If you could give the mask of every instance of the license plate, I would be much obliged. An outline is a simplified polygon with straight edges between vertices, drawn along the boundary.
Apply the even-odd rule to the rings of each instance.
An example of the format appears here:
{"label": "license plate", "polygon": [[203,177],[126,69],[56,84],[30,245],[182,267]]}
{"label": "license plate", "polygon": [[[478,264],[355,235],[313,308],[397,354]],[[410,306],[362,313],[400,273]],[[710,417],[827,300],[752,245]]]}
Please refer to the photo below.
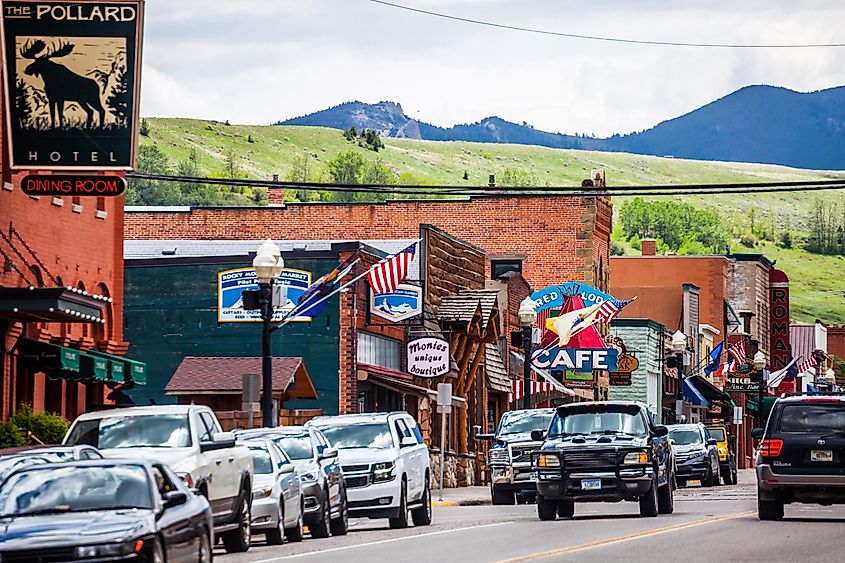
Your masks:
{"label": "license plate", "polygon": [[810,455],[810,460],[813,462],[833,462],[833,454],[832,450],[811,450]]}
{"label": "license plate", "polygon": [[601,479],[592,479],[588,480],[584,479],[586,480],[581,480],[581,486],[582,490],[597,490],[601,489]]}

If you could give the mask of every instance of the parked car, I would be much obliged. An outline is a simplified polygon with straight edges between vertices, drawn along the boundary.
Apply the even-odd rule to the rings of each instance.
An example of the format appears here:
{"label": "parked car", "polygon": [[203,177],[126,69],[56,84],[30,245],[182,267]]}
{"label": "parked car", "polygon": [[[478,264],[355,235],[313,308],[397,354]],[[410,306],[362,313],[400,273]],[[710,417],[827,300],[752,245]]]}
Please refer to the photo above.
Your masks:
{"label": "parked car", "polygon": [[675,457],[676,478],[678,486],[685,486],[690,479],[698,479],[705,488],[720,484],[721,477],[717,441],[711,437],[706,427],[700,423],[694,424],[681,424],[668,426],[669,433],[668,438],[672,444]]}
{"label": "parked car", "polygon": [[415,525],[428,525],[431,521],[431,506],[429,453],[416,421],[406,412],[392,412],[315,418],[307,424],[320,428],[332,447],[338,448],[348,498],[350,515],[354,517],[389,518],[390,528],[404,528],[408,526],[408,511]]}
{"label": "parked car", "polygon": [[228,553],[248,551],[251,531],[251,509],[253,474],[252,457],[247,449],[236,445],[234,435],[223,431],[211,408],[199,405],[164,405],[117,409],[83,414],[75,420],[64,439],[64,445],[90,445],[98,448],[103,455],[110,458],[132,456],[168,464],[189,487],[196,489],[210,501],[214,515],[215,533],[220,535]]}
{"label": "parked car", "polygon": [[737,483],[737,471],[736,456],[733,448],[731,444],[731,439],[726,425],[722,424],[708,424],[707,428],[712,438],[718,441],[716,445],[719,458],[720,471],[724,484],[729,485]]}
{"label": "parked car", "polygon": [[759,520],[781,520],[784,515],[784,505],[792,503],[818,504],[826,506],[833,504],[845,504],[845,395],[801,395],[781,398],[775,401],[765,428],[755,428],[751,435],[762,440],[755,454]]}
{"label": "parked car", "polygon": [[93,459],[102,459],[103,457],[96,448],[88,446],[51,446],[37,445],[21,447],[0,449],[0,482],[14,470],[28,464],[53,463],[78,460]]}
{"label": "parked car", "polygon": [[557,516],[570,517],[574,516],[575,502],[617,502],[622,500],[639,502],[639,515],[650,517],[673,512],[674,466],[671,446],[666,437],[668,428],[656,424],[646,406],[631,402],[610,401],[576,403],[559,406],[547,432],[532,431],[533,440],[543,440],[541,450],[532,454],[533,466],[538,471],[538,515],[541,520],[554,520]]}
{"label": "parked car", "polygon": [[345,535],[348,530],[348,521],[349,513],[346,489],[343,480],[343,473],[339,462],[337,449],[330,447],[327,439],[316,426],[284,426],[270,429],[260,429],[236,431],[236,436],[240,438],[267,437],[271,439],[284,451],[294,464],[300,479],[304,496],[305,522],[312,537],[323,538],[332,535]]}
{"label": "parked car", "polygon": [[25,466],[12,473],[0,487],[0,560],[10,562],[90,560],[94,561],[211,562],[213,540],[212,516],[207,499],[192,493],[166,465],[138,460],[94,460]]}
{"label": "parked car", "polygon": [[546,431],[554,414],[554,409],[528,409],[509,411],[503,414],[495,434],[476,434],[477,439],[493,440],[493,443],[488,453],[488,463],[491,469],[491,496],[493,505],[513,505],[515,501],[520,502],[536,496],[536,475],[531,466],[531,452],[540,448],[543,442],[531,440],[531,432],[535,430]]}
{"label": "parked car", "polygon": [[293,464],[271,439],[256,439],[239,442],[248,448],[253,458],[254,476],[252,499],[252,532],[264,533],[267,543],[271,545],[281,545],[286,537],[293,542],[302,541],[304,533],[303,514],[304,501],[299,480]]}

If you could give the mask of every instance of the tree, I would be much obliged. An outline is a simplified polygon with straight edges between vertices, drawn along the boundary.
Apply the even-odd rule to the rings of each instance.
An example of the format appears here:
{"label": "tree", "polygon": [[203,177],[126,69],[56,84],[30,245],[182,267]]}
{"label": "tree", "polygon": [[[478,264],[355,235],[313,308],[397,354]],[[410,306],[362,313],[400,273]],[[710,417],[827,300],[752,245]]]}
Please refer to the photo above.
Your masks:
{"label": "tree", "polygon": [[[130,178],[128,182],[126,202],[127,205],[181,205],[181,193],[178,185],[171,182],[166,182],[155,180]],[[171,173],[171,165],[165,154],[156,145],[143,145],[139,148],[136,169],[140,173],[147,174],[166,175]]]}
{"label": "tree", "polygon": [[142,118],[140,124],[139,134],[142,136],[148,137],[150,133],[150,129],[148,121],[146,118]]}
{"label": "tree", "polygon": [[[130,109],[130,100],[128,78],[126,72],[125,65],[121,65],[117,70],[111,92],[106,101],[109,111],[115,118],[115,125],[119,128],[124,128],[128,127],[128,120]],[[102,122],[99,127],[105,127]]]}
{"label": "tree", "polygon": [[666,245],[666,249],[677,252],[681,250],[687,253],[716,252],[723,252],[728,240],[726,228],[717,214],[709,210],[699,209],[689,204],[669,201],[658,201],[648,202],[639,197],[624,203],[619,216],[623,234],[629,239],[653,238]]}
{"label": "tree", "polygon": [[528,187],[537,185],[537,178],[533,171],[516,168],[506,168],[499,179],[499,185],[510,187]]}
{"label": "tree", "polygon": [[228,178],[237,178],[240,174],[240,156],[229,146],[224,153],[224,172],[226,173]]}
{"label": "tree", "polygon": [[379,159],[374,162],[366,162],[362,169],[360,183],[374,185],[392,185],[396,183],[397,178],[395,173]]}
{"label": "tree", "polygon": [[311,178],[311,170],[310,157],[307,153],[294,157],[291,164],[291,168],[286,177],[287,180],[293,182],[309,182]]}
{"label": "tree", "polygon": [[30,99],[30,93],[29,88],[22,79],[17,79],[15,86],[15,105],[19,126],[23,129],[30,126],[30,120],[32,116],[33,110]]}
{"label": "tree", "polygon": [[328,163],[328,170],[333,182],[341,184],[358,184],[364,167],[364,158],[355,151],[349,150],[340,153]]}

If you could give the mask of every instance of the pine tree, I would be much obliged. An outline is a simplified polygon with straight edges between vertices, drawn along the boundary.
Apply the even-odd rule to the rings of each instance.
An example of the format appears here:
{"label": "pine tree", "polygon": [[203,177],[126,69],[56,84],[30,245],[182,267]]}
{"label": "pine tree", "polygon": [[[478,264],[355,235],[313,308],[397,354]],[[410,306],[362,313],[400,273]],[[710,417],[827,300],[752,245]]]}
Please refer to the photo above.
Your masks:
{"label": "pine tree", "polygon": [[16,81],[15,100],[15,106],[19,124],[22,129],[27,128],[30,124],[30,120],[32,116],[32,108],[29,96],[29,88],[23,80],[19,79]]}
{"label": "pine tree", "polygon": [[[115,125],[119,128],[125,128],[128,126],[129,108],[130,102],[128,78],[126,73],[125,66],[120,66],[115,76],[115,81],[110,94],[106,101],[109,111],[115,117]],[[100,123],[100,127],[104,129],[105,123]]]}

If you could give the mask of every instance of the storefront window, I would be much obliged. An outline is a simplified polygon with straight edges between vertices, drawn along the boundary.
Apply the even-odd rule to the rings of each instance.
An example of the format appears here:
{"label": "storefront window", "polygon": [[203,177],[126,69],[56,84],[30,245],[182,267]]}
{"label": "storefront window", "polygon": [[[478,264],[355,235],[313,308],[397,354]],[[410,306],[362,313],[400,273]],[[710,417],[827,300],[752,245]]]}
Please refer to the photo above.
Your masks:
{"label": "storefront window", "polygon": [[400,341],[365,332],[359,332],[358,339],[357,358],[358,362],[371,365],[383,367],[396,370],[401,370],[401,347],[402,343]]}

